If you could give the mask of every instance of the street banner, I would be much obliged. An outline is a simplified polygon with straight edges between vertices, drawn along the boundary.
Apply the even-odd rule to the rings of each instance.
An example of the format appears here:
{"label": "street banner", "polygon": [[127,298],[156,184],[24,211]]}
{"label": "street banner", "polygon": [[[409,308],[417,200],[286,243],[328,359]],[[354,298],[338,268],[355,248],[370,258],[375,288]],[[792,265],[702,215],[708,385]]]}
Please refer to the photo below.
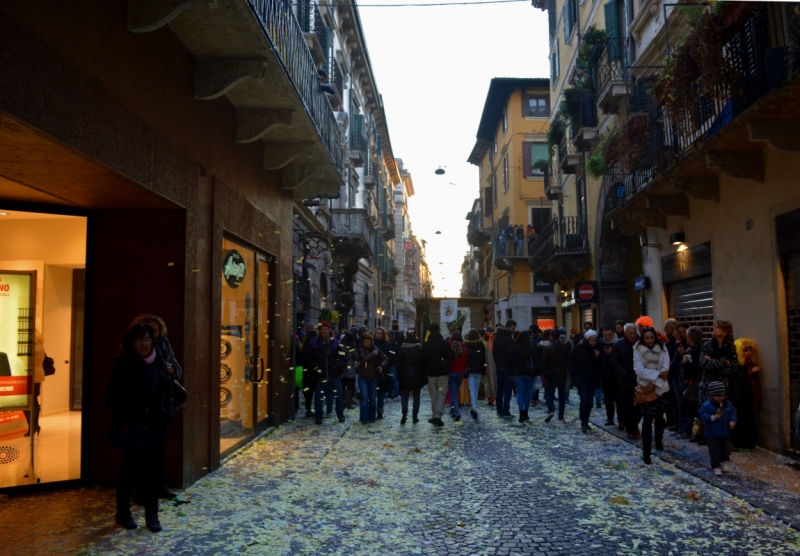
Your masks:
{"label": "street banner", "polygon": [[458,309],[458,299],[446,300],[442,299],[440,303],[440,323],[449,323],[453,322],[457,319],[458,315],[457,313]]}

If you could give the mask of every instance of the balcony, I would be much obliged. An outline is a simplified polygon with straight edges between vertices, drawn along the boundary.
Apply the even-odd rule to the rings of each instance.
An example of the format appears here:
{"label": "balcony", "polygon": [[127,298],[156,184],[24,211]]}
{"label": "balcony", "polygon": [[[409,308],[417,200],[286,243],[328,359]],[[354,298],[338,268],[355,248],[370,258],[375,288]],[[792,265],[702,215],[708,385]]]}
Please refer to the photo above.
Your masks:
{"label": "balcony", "polygon": [[217,2],[142,0],[128,0],[127,5],[127,27],[131,32],[146,33],[168,26],[195,58],[194,95],[197,100],[210,100],[225,96],[235,109],[235,141],[242,143],[262,141],[264,169],[281,171],[283,188],[291,190],[295,199],[300,200],[320,195],[335,195],[343,181],[342,138],[336,118],[325,94],[320,88],[315,61],[289,1],[281,0],[228,0]]}
{"label": "balcony", "polygon": [[553,283],[565,281],[590,268],[590,263],[588,238],[585,221],[576,217],[562,217],[553,219],[538,236],[531,246],[531,251],[528,261],[531,272],[549,282]]}
{"label": "balcony", "polygon": [[578,108],[573,115],[571,120],[572,142],[579,153],[591,151],[597,142],[599,137],[596,96],[594,92],[581,94]]}
{"label": "balcony", "polygon": [[373,257],[372,242],[374,235],[374,229],[366,210],[361,208],[353,208],[349,209],[333,208],[331,212],[331,230],[335,237],[336,252],[339,259],[344,255],[348,260],[356,262],[360,259],[368,259]]}
{"label": "balcony", "polygon": [[558,156],[559,168],[563,174],[575,174],[578,168],[580,168],[582,159],[581,154],[576,150],[575,146],[571,140],[567,138],[565,133],[558,146]]}
{"label": "balcony", "polygon": [[544,178],[544,186],[545,194],[548,200],[558,200],[561,195],[561,180],[558,168],[553,165],[552,160],[549,165],[545,167],[543,172]]}
{"label": "balcony", "polygon": [[605,210],[615,227],[630,235],[640,234],[648,227],[665,227],[668,214],[689,217],[689,198],[719,202],[720,191],[719,176],[722,172],[729,176],[764,183],[763,145],[767,140],[777,149],[792,152],[800,152],[796,129],[800,113],[800,80],[790,80],[790,70],[795,73],[800,67],[800,55],[785,48],[771,47],[770,44],[789,44],[782,30],[800,24],[800,15],[789,9],[782,13],[788,20],[771,27],[768,10],[783,8],[756,3],[753,13],[741,23],[726,30],[725,40],[720,47],[735,69],[736,79],[734,86],[717,85],[713,95],[701,95],[697,82],[690,83],[692,103],[685,108],[676,110],[662,102],[651,113],[635,115],[622,127],[615,150],[619,154],[604,178],[609,189]]}
{"label": "balcony", "polygon": [[382,238],[386,241],[390,241],[394,239],[396,234],[394,218],[393,214],[382,214],[380,218],[380,224],[379,231]]}
{"label": "balcony", "polygon": [[367,138],[365,134],[358,133],[351,130],[350,139],[350,160],[354,167],[363,167],[366,163],[366,159],[368,154],[367,143]]}
{"label": "balcony", "polygon": [[609,54],[608,44],[604,49],[599,62],[595,69],[596,97],[597,105],[605,114],[618,113],[619,104],[625,101],[629,95],[633,93],[633,85],[627,70],[620,59],[615,60]]}

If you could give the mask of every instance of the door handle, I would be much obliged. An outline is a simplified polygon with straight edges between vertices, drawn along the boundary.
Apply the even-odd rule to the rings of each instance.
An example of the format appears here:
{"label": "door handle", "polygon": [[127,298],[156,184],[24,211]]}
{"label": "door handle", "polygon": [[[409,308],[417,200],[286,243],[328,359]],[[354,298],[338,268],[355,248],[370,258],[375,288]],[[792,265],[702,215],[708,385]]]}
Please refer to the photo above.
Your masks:
{"label": "door handle", "polygon": [[[251,369],[251,382],[259,383],[263,381],[265,373],[265,365],[263,357],[259,355],[259,356],[253,356],[254,362],[251,368],[257,373],[254,377]],[[260,374],[258,372],[260,366]]]}

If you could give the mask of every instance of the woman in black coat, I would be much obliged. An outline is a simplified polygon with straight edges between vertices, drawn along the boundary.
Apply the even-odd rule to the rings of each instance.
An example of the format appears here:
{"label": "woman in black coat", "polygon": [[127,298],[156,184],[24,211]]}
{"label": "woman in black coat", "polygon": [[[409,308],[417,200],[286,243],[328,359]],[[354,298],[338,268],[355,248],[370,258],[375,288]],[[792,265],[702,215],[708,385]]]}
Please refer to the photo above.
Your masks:
{"label": "woman in black coat", "polygon": [[530,340],[530,330],[521,330],[511,347],[509,359],[510,374],[516,386],[518,406],[519,410],[519,422],[523,423],[529,420],[528,414],[531,400],[531,396],[534,378],[534,371],[531,358],[532,354],[532,346]]}
{"label": "woman in black coat", "polygon": [[486,372],[487,362],[487,348],[476,329],[471,329],[468,333],[465,339],[465,344],[468,354],[466,373],[468,381],[470,394],[471,414],[472,418],[478,420],[477,405],[479,388],[482,378]]}
{"label": "woman in black coat", "polygon": [[108,437],[108,443],[122,451],[122,466],[116,492],[117,513],[114,520],[126,529],[137,529],[130,511],[131,490],[136,489],[137,496],[145,507],[146,525],[153,532],[162,531],[158,516],[158,490],[164,483],[159,484],[158,465],[155,448],[157,440],[163,437],[174,412],[171,401],[166,365],[154,345],[154,334],[151,327],[135,323],[127,331],[122,341],[123,353],[116,358],[111,373],[111,381],[107,393],[106,406],[113,414]]}
{"label": "woman in black coat", "polygon": [[399,350],[397,360],[397,366],[402,412],[401,425],[407,422],[409,396],[413,394],[412,420],[414,424],[419,422],[418,415],[420,407],[420,400],[421,390],[428,382],[426,373],[419,364],[421,346],[414,331],[409,331],[405,336],[404,341]]}
{"label": "woman in black coat", "polygon": [[595,330],[588,330],[584,335],[584,339],[577,344],[570,355],[569,369],[572,385],[578,388],[580,399],[580,416],[583,434],[588,433],[589,427],[588,421],[591,413],[594,391],[601,386],[600,371],[600,353],[597,347],[598,335]]}

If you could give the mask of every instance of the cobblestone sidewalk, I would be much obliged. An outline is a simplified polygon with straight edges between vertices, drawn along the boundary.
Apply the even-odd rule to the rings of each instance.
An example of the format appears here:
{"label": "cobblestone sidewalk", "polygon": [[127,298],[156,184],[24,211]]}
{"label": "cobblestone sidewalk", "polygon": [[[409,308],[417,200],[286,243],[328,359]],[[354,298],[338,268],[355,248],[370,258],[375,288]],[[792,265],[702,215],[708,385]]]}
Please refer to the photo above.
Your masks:
{"label": "cobblestone sidewalk", "polygon": [[[550,555],[643,554],[800,554],[800,536],[795,530],[748,503],[660,459],[648,467],[641,463],[639,449],[597,428],[583,436],[576,421],[575,408],[568,406],[567,423],[543,423],[544,412],[532,412],[532,421],[524,425],[499,419],[483,402],[479,421],[471,420],[468,410],[461,425],[446,417],[446,426],[437,430],[425,421],[430,413],[424,397],[422,423],[399,425],[399,403],[388,403],[385,420],[364,426],[354,423],[358,410],[349,411],[344,425],[327,418],[321,427],[303,419],[281,426],[272,435],[259,440],[181,494],[182,505],[162,503],[161,519],[166,530],[155,536],[142,527],[132,533],[113,526],[113,492],[108,489],[89,489],[10,499],[0,506],[0,534],[3,539],[3,554],[77,553],[82,554],[320,554]],[[141,508],[134,513],[142,526]]]}

